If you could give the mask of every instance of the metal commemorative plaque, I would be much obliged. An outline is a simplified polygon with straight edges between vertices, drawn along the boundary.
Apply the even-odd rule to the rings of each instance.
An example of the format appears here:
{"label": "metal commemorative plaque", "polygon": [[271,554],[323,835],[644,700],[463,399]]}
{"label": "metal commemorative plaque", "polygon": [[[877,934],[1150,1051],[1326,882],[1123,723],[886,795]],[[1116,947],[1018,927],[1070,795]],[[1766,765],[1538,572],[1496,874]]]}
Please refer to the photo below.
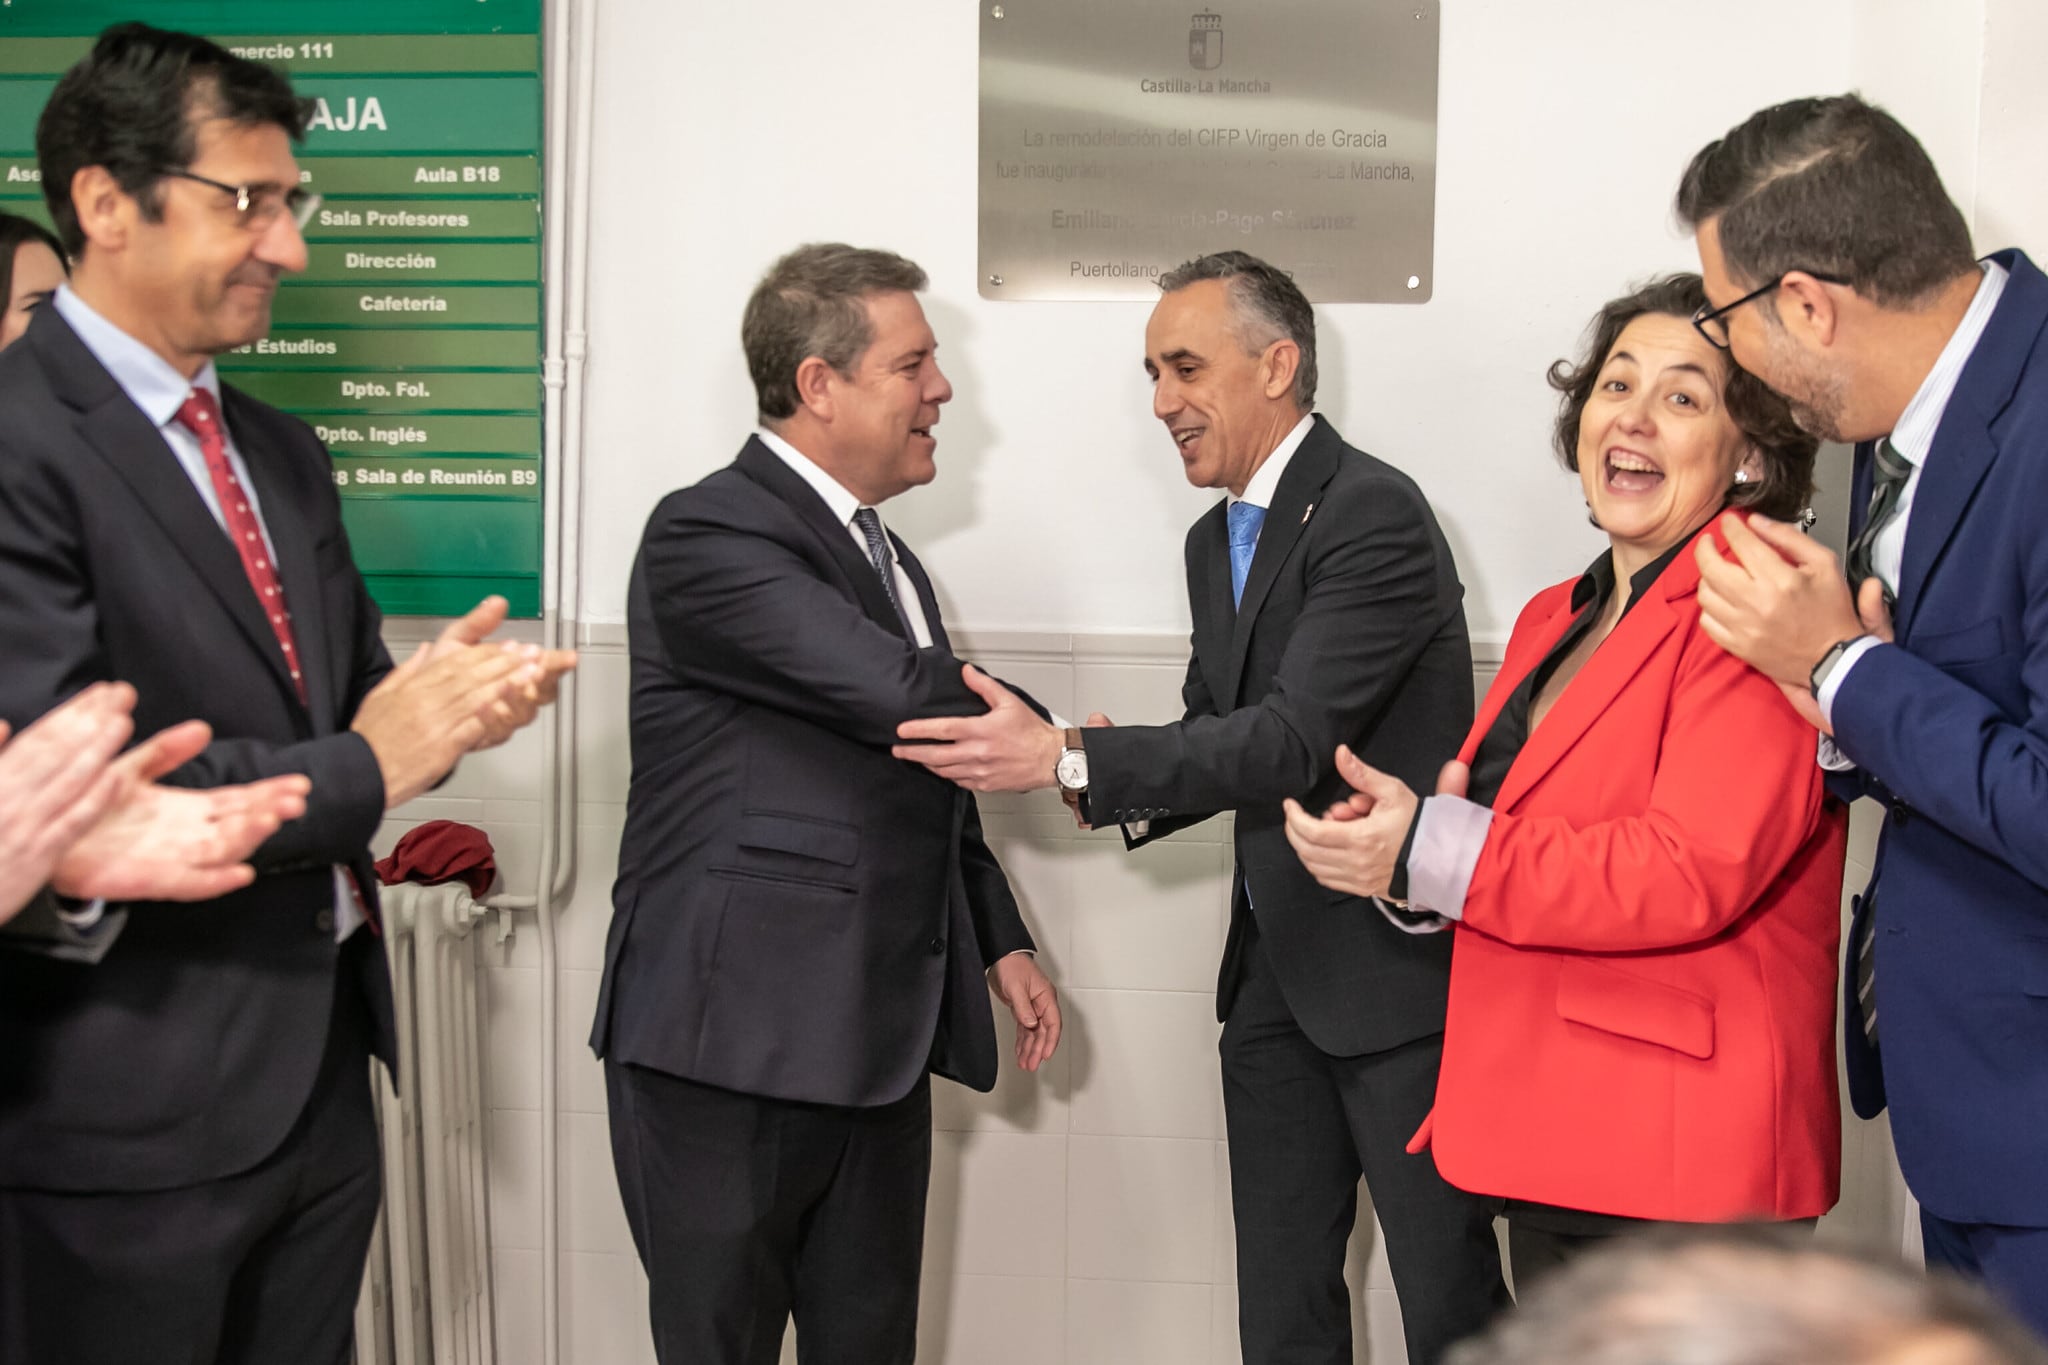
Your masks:
{"label": "metal commemorative plaque", "polygon": [[1423,302],[1432,292],[1440,0],[1205,0],[1091,0],[980,0],[979,291],[989,299],[1140,300],[1156,298],[1159,275],[1193,256],[1225,249],[1244,249],[1288,270],[1313,302]]}

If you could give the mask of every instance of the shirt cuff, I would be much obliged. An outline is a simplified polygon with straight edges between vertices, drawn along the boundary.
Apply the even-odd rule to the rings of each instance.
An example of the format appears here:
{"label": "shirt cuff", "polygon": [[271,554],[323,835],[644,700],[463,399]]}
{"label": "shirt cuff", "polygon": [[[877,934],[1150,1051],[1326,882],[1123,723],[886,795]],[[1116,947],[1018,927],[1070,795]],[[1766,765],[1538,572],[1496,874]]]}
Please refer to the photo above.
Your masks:
{"label": "shirt cuff", "polygon": [[1843,682],[1861,657],[1884,642],[1873,636],[1866,635],[1848,646],[1823,682],[1816,696],[1818,707],[1830,730],[1834,729],[1833,706]]}
{"label": "shirt cuff", "polygon": [[1433,796],[1423,799],[1413,832],[1413,847],[1407,862],[1409,899],[1412,909],[1431,911],[1450,920],[1462,920],[1470,884],[1491,825],[1492,810],[1457,796]]}
{"label": "shirt cuff", "polygon": [[57,918],[75,932],[89,933],[99,927],[104,920],[107,904],[105,898],[96,898],[69,908],[60,896],[54,902],[53,909]]}
{"label": "shirt cuff", "polygon": [[997,965],[1011,956],[1024,955],[1035,959],[1037,954],[1035,948],[1022,948],[1013,950],[989,965],[985,970],[985,975],[992,973]]}

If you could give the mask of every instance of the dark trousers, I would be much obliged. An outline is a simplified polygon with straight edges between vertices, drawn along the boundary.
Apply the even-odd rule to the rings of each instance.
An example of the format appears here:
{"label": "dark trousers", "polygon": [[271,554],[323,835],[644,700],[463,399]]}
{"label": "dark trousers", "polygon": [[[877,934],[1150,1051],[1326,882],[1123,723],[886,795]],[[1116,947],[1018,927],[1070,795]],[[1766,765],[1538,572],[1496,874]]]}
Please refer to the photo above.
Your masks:
{"label": "dark trousers", "polygon": [[1358,1182],[1363,1174],[1384,1234],[1411,1365],[1434,1365],[1453,1343],[1481,1329],[1508,1302],[1492,1225],[1493,1202],[1457,1190],[1441,1179],[1429,1154],[1408,1155],[1404,1147],[1433,1104],[1442,1043],[1439,1033],[1384,1052],[1336,1058],[1319,1050],[1298,1027],[1281,994],[1261,944],[1252,943],[1245,954],[1246,970],[1220,1045],[1237,1249],[1240,1340],[1244,1365],[1352,1365],[1351,1299],[1342,1275],[1347,1242],[1355,1220]]}
{"label": "dark trousers", "polygon": [[658,1359],[666,1365],[775,1365],[786,1326],[794,1315],[798,1356],[805,1365],[910,1365],[914,1358],[924,1219],[932,1147],[929,1079],[892,1104],[862,1109],[783,1101],[722,1090],[635,1066],[605,1062],[613,1152],[626,1216],[650,1284],[650,1315]]}
{"label": "dark trousers", "polygon": [[1921,1217],[1925,1258],[1929,1267],[1941,1267],[1984,1283],[1994,1296],[2044,1338],[2048,1338],[2048,1229],[1979,1223],[1961,1223],[1942,1218],[1922,1208]]}
{"label": "dark trousers", "polygon": [[352,1357],[353,1315],[380,1198],[379,1147],[368,1083],[368,1026],[351,952],[380,950],[374,939],[361,932],[344,950],[326,1051],[306,1107],[280,1147],[252,1170],[194,1186],[160,1191],[88,1193],[0,1190],[0,1361],[17,1365],[340,1365]]}

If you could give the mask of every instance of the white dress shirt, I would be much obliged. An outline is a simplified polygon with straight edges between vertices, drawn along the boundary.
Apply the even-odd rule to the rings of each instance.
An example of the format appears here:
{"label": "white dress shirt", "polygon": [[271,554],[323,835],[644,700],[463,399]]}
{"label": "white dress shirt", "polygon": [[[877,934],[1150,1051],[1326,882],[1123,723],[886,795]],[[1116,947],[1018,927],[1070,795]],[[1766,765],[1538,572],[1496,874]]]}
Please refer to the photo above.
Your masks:
{"label": "white dress shirt", "polygon": [[[815,491],[858,546],[863,558],[872,562],[866,537],[854,520],[855,514],[864,506],[857,497],[780,435],[764,428],[756,432],[758,438]],[[919,595],[899,559],[884,524],[883,536],[892,567],[895,595],[912,630],[915,642],[921,648],[931,648],[932,638]]]}
{"label": "white dress shirt", "polygon": [[[1904,549],[1913,499],[1936,434],[1962,372],[1986,328],[2007,281],[2009,272],[1995,261],[1982,262],[1983,276],[1968,309],[1890,434],[1891,447],[1913,467],[1896,503],[1896,512],[1872,543],[1872,570],[1895,596],[1901,582]],[[1880,642],[1874,637],[1865,637],[1849,647],[1824,681],[1817,695],[1818,707],[1832,729],[1834,699],[1857,661]],[[1838,772],[1855,766],[1826,735],[1821,737],[1821,765]]]}
{"label": "white dress shirt", "polygon": [[[1248,482],[1242,495],[1231,494],[1226,497],[1226,507],[1243,502],[1269,511],[1279,482],[1286,468],[1314,425],[1313,413],[1303,416],[1266,457]],[[1150,819],[1126,821],[1120,826],[1130,839],[1144,838],[1149,833]]]}
{"label": "white dress shirt", "polygon": [[[51,302],[128,398],[156,427],[225,536],[229,530],[198,437],[177,419],[177,412],[195,389],[205,389],[219,405],[221,397],[216,369],[211,359],[188,381],[168,361],[82,301],[67,285],[60,285]],[[335,865],[334,937],[340,942],[365,921],[353,880],[347,868]],[[226,456],[247,499],[273,563],[277,557],[263,519],[256,485],[225,421],[221,422]],[[65,917],[81,929],[98,921],[102,908],[98,903]]]}
{"label": "white dress shirt", "polygon": [[1279,482],[1287,466],[1313,427],[1313,414],[1302,417],[1259,466],[1247,484],[1243,495],[1230,495],[1226,502],[1233,504],[1242,501],[1263,509],[1269,509]]}

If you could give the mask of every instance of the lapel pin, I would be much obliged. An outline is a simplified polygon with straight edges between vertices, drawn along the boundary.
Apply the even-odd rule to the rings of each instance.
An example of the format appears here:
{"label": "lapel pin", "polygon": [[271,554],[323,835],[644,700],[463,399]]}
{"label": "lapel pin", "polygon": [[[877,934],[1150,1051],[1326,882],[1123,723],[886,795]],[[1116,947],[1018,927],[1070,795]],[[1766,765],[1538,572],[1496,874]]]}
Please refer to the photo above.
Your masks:
{"label": "lapel pin", "polygon": [[1303,512],[1300,524],[1305,524],[1314,510],[1315,504],[1310,502]]}

